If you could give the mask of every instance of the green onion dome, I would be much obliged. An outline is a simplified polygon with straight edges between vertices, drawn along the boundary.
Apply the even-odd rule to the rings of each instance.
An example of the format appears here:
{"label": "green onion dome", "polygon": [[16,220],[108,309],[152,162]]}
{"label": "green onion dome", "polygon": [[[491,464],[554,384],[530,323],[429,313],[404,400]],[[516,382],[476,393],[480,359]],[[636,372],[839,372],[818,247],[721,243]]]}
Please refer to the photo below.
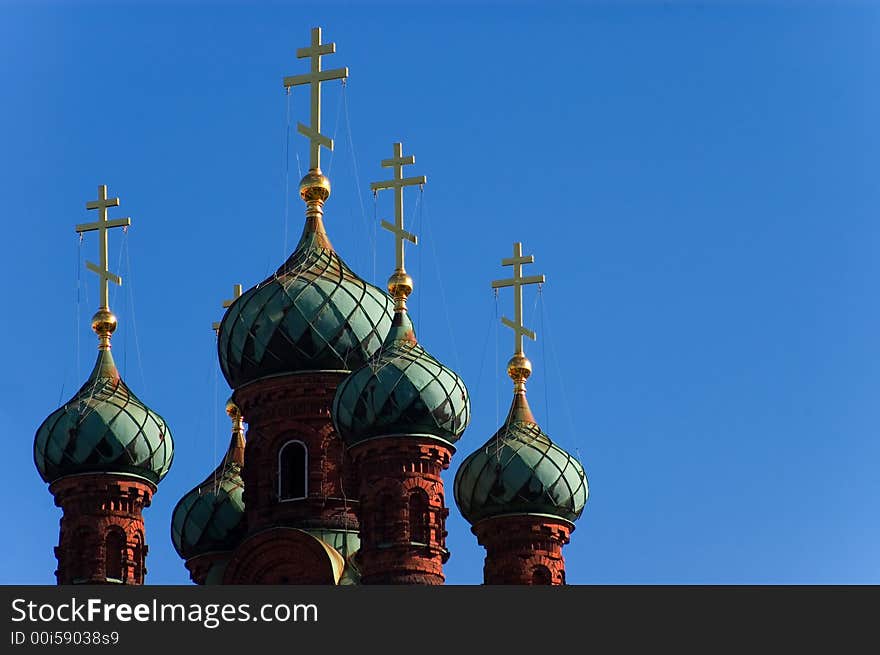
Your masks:
{"label": "green onion dome", "polygon": [[503,426],[479,449],[468,457],[460,466],[455,477],[454,490],[456,502],[464,518],[472,524],[484,519],[505,515],[538,514],[550,515],[574,522],[581,515],[588,497],[588,484],[583,468],[575,458],[552,442],[536,423],[529,408],[523,388],[515,393],[509,414]]}
{"label": "green onion dome", "polygon": [[222,371],[231,387],[237,388],[254,380],[271,375],[320,370],[351,370],[361,365],[380,347],[391,322],[392,301],[385,292],[356,276],[334,250],[326,234],[319,210],[309,213],[300,242],[289,259],[270,277],[247,291],[232,303],[221,323],[218,336],[218,351]]}
{"label": "green onion dome", "polygon": [[243,493],[244,487],[241,472],[244,460],[245,442],[240,410],[230,402],[226,409],[233,421],[232,435],[229,446],[220,465],[200,484],[185,495],[173,510],[171,532],[173,546],[184,561],[207,552],[232,550],[238,543],[243,525],[244,508]]}
{"label": "green onion dome", "polygon": [[121,378],[110,351],[110,336],[116,325],[116,318],[108,310],[99,310],[93,320],[93,327],[101,339],[97,361],[87,381],[73,397],[46,418],[36,432],[34,444],[34,460],[42,479],[50,483],[64,476],[85,473],[114,473],[137,475],[157,484],[169,472],[173,457],[173,443],[171,433],[164,419],[138,399]]}
{"label": "green onion dome", "polygon": [[458,375],[435,359],[417,342],[412,322],[404,309],[396,312],[391,328],[381,348],[363,365],[354,371],[339,385],[333,402],[332,415],[336,429],[348,446],[376,437],[422,434],[430,435],[451,443],[457,442],[470,420],[470,404],[466,387]]}

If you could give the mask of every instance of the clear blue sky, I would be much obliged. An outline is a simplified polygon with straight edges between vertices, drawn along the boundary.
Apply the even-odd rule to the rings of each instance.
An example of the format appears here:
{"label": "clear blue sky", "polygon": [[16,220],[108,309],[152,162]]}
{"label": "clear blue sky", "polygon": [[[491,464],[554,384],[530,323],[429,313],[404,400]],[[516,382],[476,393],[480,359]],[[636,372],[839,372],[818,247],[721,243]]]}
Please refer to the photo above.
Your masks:
{"label": "clear blue sky", "polygon": [[[189,578],[169,539],[170,513],[178,499],[214,467],[229,436],[223,405],[229,391],[219,373],[211,324],[234,283],[253,286],[285,259],[285,99],[281,78],[308,70],[295,54],[317,24],[338,49],[325,65],[350,67],[346,115],[339,83],[326,84],[324,130],[337,136],[326,224],[338,252],[365,278],[382,286],[393,266],[392,238],[383,232],[371,246],[375,211],[367,183],[387,177],[379,162],[399,139],[429,180],[417,209],[418,190],[407,194],[408,221],[423,241],[407,255],[417,288],[410,302],[421,343],[462,375],[471,392],[473,418],[447,476],[498,428],[511,394],[503,369],[511,348],[510,330],[497,327],[490,281],[508,275],[499,265],[518,239],[548,279],[539,303],[534,288],[526,292],[526,320],[540,335],[526,350],[537,368],[528,389],[538,420],[558,444],[581,455],[592,494],[565,554],[572,583],[880,583],[880,439],[880,301],[877,294],[880,190],[880,10],[870,5],[601,3],[423,6],[316,3],[206,6],[192,2],[178,5],[0,3],[0,196],[3,200],[3,364],[0,397],[5,462],[0,583],[52,583],[60,513],[32,464],[33,435],[42,420],[78,388],[94,363],[96,340],[87,323],[97,306],[97,283],[81,262],[97,259],[97,238],[90,233],[80,249],[73,226],[90,218],[83,206],[105,182],[134,223],[127,235],[111,234],[110,261],[126,282],[110,296],[120,322],[113,349],[128,384],[173,428],[175,463],[147,511],[148,584],[184,584]],[[450,508],[448,582],[481,582],[483,551],[454,507]],[[296,156],[306,158],[306,141],[291,133],[288,251],[303,224]],[[307,98],[300,88],[293,95],[292,122],[307,120]],[[391,198],[382,195],[377,218],[391,216]],[[499,299],[499,314],[513,312],[508,289]]]}

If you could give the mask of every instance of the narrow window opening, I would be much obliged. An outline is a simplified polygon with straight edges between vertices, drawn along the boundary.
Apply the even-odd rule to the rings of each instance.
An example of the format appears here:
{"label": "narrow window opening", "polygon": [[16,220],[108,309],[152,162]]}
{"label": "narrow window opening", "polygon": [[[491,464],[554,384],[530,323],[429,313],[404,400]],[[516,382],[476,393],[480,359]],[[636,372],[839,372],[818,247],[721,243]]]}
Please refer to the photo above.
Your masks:
{"label": "narrow window opening", "polygon": [[410,541],[418,543],[428,543],[429,522],[428,505],[426,494],[420,490],[416,490],[410,494],[409,499],[408,514],[410,534]]}
{"label": "narrow window opening", "polygon": [[118,530],[111,530],[107,535],[105,542],[105,575],[106,579],[123,580],[123,571],[124,551],[126,547],[126,539]]}
{"label": "narrow window opening", "polygon": [[279,452],[278,476],[279,482],[279,500],[292,500],[305,498],[307,494],[307,484],[308,458],[306,446],[301,441],[287,441]]}

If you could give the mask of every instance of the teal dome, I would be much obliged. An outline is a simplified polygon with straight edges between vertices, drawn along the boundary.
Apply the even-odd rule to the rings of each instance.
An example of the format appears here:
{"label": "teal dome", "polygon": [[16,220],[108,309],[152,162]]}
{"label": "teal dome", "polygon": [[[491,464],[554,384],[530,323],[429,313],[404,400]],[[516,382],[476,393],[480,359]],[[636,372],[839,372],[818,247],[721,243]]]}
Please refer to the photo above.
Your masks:
{"label": "teal dome", "polygon": [[121,378],[109,349],[102,349],[99,353],[95,367],[84,385],[67,403],[49,415],[37,430],[34,445],[34,461],[41,476],[48,484],[63,476],[85,473],[117,473],[138,475],[156,484],[167,474],[173,460],[173,444],[170,431],[164,419],[141,402],[130,390]]}
{"label": "teal dome", "polygon": [[243,495],[244,487],[241,475],[244,453],[244,439],[241,430],[234,430],[229,448],[220,466],[199,485],[186,494],[173,510],[171,534],[174,547],[184,560],[212,551],[231,551],[240,539],[243,525],[244,507]]}
{"label": "teal dome", "polygon": [[563,449],[555,445],[535,422],[523,392],[517,392],[506,422],[486,444],[467,458],[458,469],[454,483],[455,498],[463,517],[472,524],[484,519],[505,515],[528,514],[543,514],[557,517],[573,522],[580,517],[588,497],[588,484],[582,465]]}
{"label": "teal dome", "polygon": [[218,350],[221,369],[230,386],[235,389],[254,380],[271,375],[320,370],[351,370],[361,365],[380,347],[391,322],[392,300],[385,292],[357,277],[332,248],[320,218],[312,217],[307,220],[300,242],[291,256],[272,276],[247,291],[230,306],[221,323],[218,335]]}
{"label": "teal dome", "polygon": [[457,441],[467,426],[470,416],[469,397],[463,381],[451,370],[445,367],[417,343],[409,316],[405,310],[396,313],[392,326],[380,350],[363,365],[354,371],[339,385],[333,402],[332,415],[336,429],[348,446],[376,437],[400,435],[428,434],[452,443]]}

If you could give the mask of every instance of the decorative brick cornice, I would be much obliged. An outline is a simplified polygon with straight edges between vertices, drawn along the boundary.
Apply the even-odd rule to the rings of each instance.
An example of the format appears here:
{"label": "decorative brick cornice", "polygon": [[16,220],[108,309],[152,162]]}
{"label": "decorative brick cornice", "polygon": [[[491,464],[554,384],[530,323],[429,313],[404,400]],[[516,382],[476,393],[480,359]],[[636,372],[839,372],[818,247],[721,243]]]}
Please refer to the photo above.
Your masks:
{"label": "decorative brick cornice", "polygon": [[355,445],[350,451],[358,473],[360,505],[358,509],[361,523],[361,547],[357,556],[362,584],[442,584],[445,580],[443,565],[448,559],[445,523],[448,513],[441,474],[449,465],[453,450],[452,446],[426,435],[397,436],[373,439]]}
{"label": "decorative brick cornice", "polygon": [[487,548],[484,566],[484,583],[495,585],[510,584],[525,585],[541,584],[558,585],[565,584],[565,565],[562,549],[568,542],[575,525],[562,519],[544,515],[507,515],[484,520],[475,524],[472,529],[480,544]]}
{"label": "decorative brick cornice", "polygon": [[57,506],[63,509],[58,547],[54,551],[59,564],[56,574],[58,584],[142,584],[146,573],[145,562],[147,550],[142,510],[150,504],[156,486],[144,479],[114,474],[97,473],[63,477],[49,485]]}

